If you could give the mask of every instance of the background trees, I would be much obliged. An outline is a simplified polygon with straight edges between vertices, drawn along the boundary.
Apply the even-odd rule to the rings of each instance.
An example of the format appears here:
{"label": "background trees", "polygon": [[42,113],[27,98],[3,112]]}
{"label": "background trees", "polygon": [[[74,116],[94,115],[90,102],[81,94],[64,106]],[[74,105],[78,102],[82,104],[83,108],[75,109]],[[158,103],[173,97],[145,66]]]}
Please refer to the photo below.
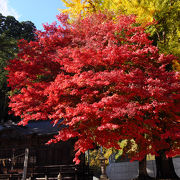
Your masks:
{"label": "background trees", "polygon": [[0,119],[7,120],[8,118],[8,92],[6,80],[7,71],[4,69],[8,63],[8,60],[14,58],[18,52],[18,50],[17,43],[19,39],[25,39],[28,41],[34,40],[35,36],[34,32],[36,28],[35,27],[33,23],[29,21],[23,22],[18,22],[14,17],[10,16],[5,17],[1,13],[0,16],[0,100],[1,98],[0,105]]}

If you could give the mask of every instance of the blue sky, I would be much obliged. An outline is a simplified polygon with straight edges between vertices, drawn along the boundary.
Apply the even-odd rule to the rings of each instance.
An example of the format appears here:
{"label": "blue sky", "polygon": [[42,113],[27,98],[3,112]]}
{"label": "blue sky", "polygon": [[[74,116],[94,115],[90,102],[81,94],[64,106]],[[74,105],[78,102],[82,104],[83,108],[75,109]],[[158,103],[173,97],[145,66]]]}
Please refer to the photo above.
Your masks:
{"label": "blue sky", "polygon": [[62,9],[64,8],[63,3],[61,0],[0,0],[0,13],[1,13],[5,16],[10,15],[15,16],[18,21],[28,21],[28,20],[33,22],[37,28],[38,29],[42,29],[42,24],[45,23],[51,23],[54,21],[56,21],[56,15],[59,13],[58,8]]}

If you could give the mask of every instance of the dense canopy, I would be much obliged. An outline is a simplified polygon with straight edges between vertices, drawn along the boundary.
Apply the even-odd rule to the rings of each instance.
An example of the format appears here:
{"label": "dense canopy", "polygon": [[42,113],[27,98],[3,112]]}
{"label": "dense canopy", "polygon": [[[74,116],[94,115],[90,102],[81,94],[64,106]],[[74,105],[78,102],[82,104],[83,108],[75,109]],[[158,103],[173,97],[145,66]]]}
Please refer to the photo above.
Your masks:
{"label": "dense canopy", "polygon": [[21,117],[22,120],[20,124],[26,125],[29,120],[44,120],[51,119],[55,125],[61,118],[65,119],[60,123],[67,126],[50,142],[64,141],[76,136],[78,139],[75,145],[76,154],[75,161],[79,163],[78,156],[96,145],[101,145],[107,148],[113,147],[120,150],[119,142],[125,139],[129,140],[127,151],[134,147],[134,143],[137,144],[136,148],[131,154],[133,159],[142,160],[145,155],[150,153],[157,155],[158,151],[164,149],[168,156],[173,156],[179,152],[179,146],[178,141],[179,135],[178,116],[177,112],[179,107],[179,94],[180,88],[178,72],[172,71],[172,62],[176,57],[169,55],[159,54],[158,48],[153,46],[143,28],[136,23],[134,16],[119,16],[115,21],[112,16],[107,16],[103,14],[96,14],[78,20],[71,24],[68,23],[66,15],[61,14],[57,17],[61,24],[58,26],[54,24],[44,26],[45,31],[39,31],[37,40],[33,42],[22,41],[19,45],[20,51],[17,58],[13,59],[8,67],[9,75],[9,85],[14,92],[10,98],[10,106],[15,114]]}

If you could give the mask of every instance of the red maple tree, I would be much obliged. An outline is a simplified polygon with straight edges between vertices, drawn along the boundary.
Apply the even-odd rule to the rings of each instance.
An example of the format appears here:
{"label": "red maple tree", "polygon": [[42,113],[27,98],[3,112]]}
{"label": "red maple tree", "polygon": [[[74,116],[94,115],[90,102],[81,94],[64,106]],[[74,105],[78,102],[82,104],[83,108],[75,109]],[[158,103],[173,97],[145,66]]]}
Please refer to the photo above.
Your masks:
{"label": "red maple tree", "polygon": [[[132,152],[132,159],[142,160],[145,155],[150,153],[156,155],[161,150],[165,150],[167,156],[173,156],[179,153],[179,146],[178,141],[180,134],[178,123],[179,94],[180,90],[179,78],[179,74],[171,70],[171,65],[175,57],[171,55],[159,54],[157,47],[153,46],[144,28],[136,24],[134,16],[121,16],[116,19],[100,14],[96,14],[86,18],[77,20],[74,24],[69,24],[67,20],[67,16],[62,14],[57,17],[61,24],[44,25],[44,31],[37,32],[38,36],[36,41],[29,43],[23,40],[19,44],[19,53],[17,58],[12,60],[7,68],[9,71],[9,85],[14,93],[10,98],[10,107],[16,116],[20,116],[22,120],[19,124],[26,125],[29,120],[44,120],[51,119],[54,124],[58,123],[61,118],[65,119],[60,124],[67,125],[48,143],[57,142],[61,140],[65,141],[71,138],[77,137],[78,139],[75,145],[76,155],[74,160],[79,163],[78,156],[98,144],[99,145],[108,148],[113,147],[120,150],[119,142],[124,139],[133,140],[137,145],[135,152]],[[128,145],[129,147],[124,149],[124,153],[130,150],[134,143]]]}

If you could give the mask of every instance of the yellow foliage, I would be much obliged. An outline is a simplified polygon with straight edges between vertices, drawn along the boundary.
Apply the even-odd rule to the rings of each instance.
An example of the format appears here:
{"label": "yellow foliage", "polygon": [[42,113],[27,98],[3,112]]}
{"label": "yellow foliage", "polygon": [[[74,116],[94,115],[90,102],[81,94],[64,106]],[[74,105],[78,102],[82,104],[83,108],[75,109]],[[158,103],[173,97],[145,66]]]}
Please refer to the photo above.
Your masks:
{"label": "yellow foliage", "polygon": [[152,22],[154,18],[153,17],[155,10],[156,12],[155,0],[150,1],[140,0],[142,1],[136,0],[121,0],[121,7],[120,7],[123,13],[129,15],[129,14],[133,14],[137,16],[137,21],[141,23],[145,24],[149,22]]}
{"label": "yellow foliage", "polygon": [[[94,149],[96,150],[90,150],[89,157],[89,165],[92,166],[100,167],[100,163],[99,159],[101,155],[101,154],[100,150]],[[109,157],[113,154],[111,153],[115,153],[117,151],[112,148],[108,149],[103,148],[103,155],[106,159],[105,163],[107,164],[105,165],[109,164]]]}
{"label": "yellow foliage", "polygon": [[71,15],[72,18],[76,17],[80,14],[84,15],[84,11],[85,7],[84,4],[85,6],[85,2],[83,2],[80,0],[62,0],[67,8],[68,9],[60,10],[64,13],[69,13],[67,14]]}
{"label": "yellow foliage", "polygon": [[155,0],[148,1],[146,0],[140,0],[142,1],[136,0],[62,0],[67,8],[68,9],[60,10],[64,13],[68,13],[72,19],[73,19],[81,14],[82,17],[86,16],[88,13],[101,11],[102,12],[107,10],[109,11],[113,11],[115,15],[119,15],[120,13],[127,14],[133,14],[137,15],[137,20],[144,23],[149,22],[153,20],[153,16],[156,10],[158,5]]}
{"label": "yellow foliage", "polygon": [[[109,164],[109,158],[112,154],[116,154],[115,159],[117,159],[122,155],[123,151],[123,147],[124,148],[127,144],[126,140],[122,140],[124,141],[119,142],[119,146],[122,148],[121,150],[117,150],[113,148],[105,149],[107,148],[102,148],[103,154],[103,155],[106,159],[105,163],[107,164],[105,165]],[[100,167],[100,163],[99,159],[101,155],[100,149],[93,149],[95,150],[90,150],[89,153],[89,165],[92,166]],[[88,159],[87,160],[88,162]]]}
{"label": "yellow foliage", "polygon": [[173,69],[175,69],[175,70],[180,72],[180,63],[176,60],[177,61],[173,61]]}

